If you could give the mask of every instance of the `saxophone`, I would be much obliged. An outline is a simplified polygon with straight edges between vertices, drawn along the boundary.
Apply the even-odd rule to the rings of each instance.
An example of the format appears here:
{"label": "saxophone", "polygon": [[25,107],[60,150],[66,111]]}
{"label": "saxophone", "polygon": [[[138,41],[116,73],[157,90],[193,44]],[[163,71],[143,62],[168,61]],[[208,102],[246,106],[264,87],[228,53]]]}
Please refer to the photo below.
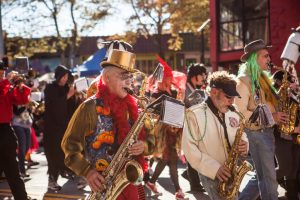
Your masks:
{"label": "saxophone", "polygon": [[221,196],[225,199],[227,200],[231,200],[235,198],[239,189],[242,180],[245,174],[249,171],[253,169],[252,165],[248,162],[243,160],[242,164],[238,165],[239,163],[239,158],[238,145],[242,137],[245,126],[245,119],[242,113],[238,112],[233,106],[229,106],[229,109],[234,112],[238,114],[240,118],[240,126],[237,131],[231,150],[229,153],[228,158],[225,162],[225,166],[231,171],[231,178],[226,182],[220,182],[218,186],[218,191],[220,195]]}
{"label": "saxophone", "polygon": [[[105,190],[98,192],[93,192],[86,198],[89,200],[115,200],[121,193],[130,183],[135,185],[139,185],[143,179],[143,170],[139,163],[132,158],[128,151],[129,147],[136,141],[140,132],[144,125],[145,121],[153,111],[152,107],[150,105],[145,108],[136,121],[133,125],[126,137],[118,149],[112,160],[110,165],[101,173],[105,180]],[[137,98],[142,98],[143,102],[148,99],[145,97],[139,97],[134,95],[130,89],[127,90],[129,94],[133,95]]]}
{"label": "saxophone", "polygon": [[295,101],[291,99],[290,95],[289,95],[291,91],[290,90],[288,79],[288,75],[286,70],[284,70],[284,76],[282,82],[282,84],[278,91],[279,100],[278,105],[279,107],[279,111],[286,113],[288,116],[288,122],[286,123],[279,123],[278,126],[281,133],[288,135],[292,134],[294,132],[297,115],[298,106],[300,106]]}

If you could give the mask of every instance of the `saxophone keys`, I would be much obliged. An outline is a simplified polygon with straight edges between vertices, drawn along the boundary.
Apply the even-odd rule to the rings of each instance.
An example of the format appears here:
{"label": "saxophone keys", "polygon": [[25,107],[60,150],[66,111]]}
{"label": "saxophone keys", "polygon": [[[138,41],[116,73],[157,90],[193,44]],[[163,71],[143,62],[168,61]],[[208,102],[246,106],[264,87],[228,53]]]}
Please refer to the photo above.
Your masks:
{"label": "saxophone keys", "polygon": [[130,139],[129,144],[129,146],[132,146],[134,144],[135,140],[134,139]]}

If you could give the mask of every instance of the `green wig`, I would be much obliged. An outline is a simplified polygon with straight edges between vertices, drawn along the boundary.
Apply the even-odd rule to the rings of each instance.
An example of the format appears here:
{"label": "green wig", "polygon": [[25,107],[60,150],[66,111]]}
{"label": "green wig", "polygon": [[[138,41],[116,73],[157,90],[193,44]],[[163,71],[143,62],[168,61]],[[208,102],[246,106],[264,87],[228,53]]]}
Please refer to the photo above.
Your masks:
{"label": "green wig", "polygon": [[271,78],[271,74],[269,72],[261,70],[258,64],[257,63],[257,52],[253,52],[248,58],[245,63],[243,63],[240,67],[238,75],[246,74],[250,76],[251,80],[251,92],[254,93],[255,91],[255,82],[260,89],[262,87],[266,89],[266,86],[264,85],[260,85],[262,84],[261,80],[263,79],[268,82],[267,83],[268,87],[273,95],[269,95],[270,97],[266,98],[274,103],[273,97],[276,96],[276,90],[271,83],[272,82]]}
{"label": "green wig", "polygon": [[252,94],[255,90],[255,82],[259,85],[259,78],[262,71],[257,63],[257,52],[253,52],[248,58],[247,61],[240,66],[239,73],[238,73],[239,75],[244,74],[246,74],[250,76],[251,80],[251,88]]}

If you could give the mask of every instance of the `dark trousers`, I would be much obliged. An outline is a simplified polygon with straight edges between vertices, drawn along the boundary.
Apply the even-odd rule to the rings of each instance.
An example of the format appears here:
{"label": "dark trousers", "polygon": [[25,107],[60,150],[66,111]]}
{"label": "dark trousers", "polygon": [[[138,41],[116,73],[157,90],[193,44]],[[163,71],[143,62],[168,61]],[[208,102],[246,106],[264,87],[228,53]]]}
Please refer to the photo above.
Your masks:
{"label": "dark trousers", "polygon": [[160,159],[157,164],[154,172],[150,180],[151,183],[155,183],[157,180],[159,176],[164,169],[167,164],[169,167],[171,179],[174,185],[176,191],[178,191],[180,188],[178,180],[178,174],[177,165],[177,161],[166,161],[162,159]]}
{"label": "dark trousers", "polygon": [[187,162],[187,171],[188,175],[191,188],[196,188],[201,187],[200,182],[199,176],[197,171]]}
{"label": "dark trousers", "polygon": [[298,183],[297,179],[299,178],[300,170],[300,149],[299,145],[295,144],[294,144],[292,140],[287,140],[281,137],[280,134],[276,128],[275,131],[275,141],[276,147],[275,151],[277,159],[279,165],[279,169],[277,171],[277,178],[280,179],[285,179],[284,183],[286,187],[287,192],[286,193],[286,197],[290,200],[298,199]]}
{"label": "dark trousers", "polygon": [[18,139],[19,154],[18,155],[19,161],[19,165],[20,171],[21,173],[25,173],[25,158],[26,154],[30,147],[31,141],[31,130],[32,129],[23,127],[17,126],[13,126],[13,128],[15,132]]}
{"label": "dark trousers", "polygon": [[4,171],[6,177],[11,190],[15,200],[26,200],[27,198],[27,194],[25,188],[24,182],[23,181],[20,177],[19,170],[19,165],[18,167],[16,148],[17,150],[17,139],[14,132],[12,128],[8,123],[6,124],[1,124],[0,122],[0,171]]}
{"label": "dark trousers", "polygon": [[48,165],[48,169],[49,179],[52,179],[53,181],[57,181],[59,176],[63,171],[67,170],[67,168],[64,163],[64,154],[60,146],[61,140],[62,139],[58,138],[56,140],[44,137],[44,143],[45,153]]}

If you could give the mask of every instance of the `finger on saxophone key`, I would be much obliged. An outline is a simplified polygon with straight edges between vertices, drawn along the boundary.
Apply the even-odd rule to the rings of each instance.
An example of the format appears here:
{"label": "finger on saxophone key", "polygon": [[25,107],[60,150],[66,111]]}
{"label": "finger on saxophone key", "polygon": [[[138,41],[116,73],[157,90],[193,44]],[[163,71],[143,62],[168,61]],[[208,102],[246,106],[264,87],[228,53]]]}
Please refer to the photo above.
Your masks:
{"label": "finger on saxophone key", "polygon": [[103,176],[97,171],[94,169],[93,169],[89,171],[86,177],[88,183],[90,187],[93,192],[98,192],[103,190],[105,185],[103,184],[105,184],[105,180]]}
{"label": "finger on saxophone key", "polygon": [[239,142],[238,149],[238,150],[241,156],[243,156],[247,155],[247,150],[248,146],[247,148],[247,142],[242,140]]}
{"label": "finger on saxophone key", "polygon": [[217,172],[217,178],[220,179],[218,180],[222,182],[226,181],[225,182],[231,177],[231,173],[230,171],[226,166],[222,165]]}
{"label": "finger on saxophone key", "polygon": [[135,143],[130,147],[129,148],[128,150],[129,154],[134,155],[139,155],[143,153],[144,151],[144,142],[142,141],[138,141]]}

